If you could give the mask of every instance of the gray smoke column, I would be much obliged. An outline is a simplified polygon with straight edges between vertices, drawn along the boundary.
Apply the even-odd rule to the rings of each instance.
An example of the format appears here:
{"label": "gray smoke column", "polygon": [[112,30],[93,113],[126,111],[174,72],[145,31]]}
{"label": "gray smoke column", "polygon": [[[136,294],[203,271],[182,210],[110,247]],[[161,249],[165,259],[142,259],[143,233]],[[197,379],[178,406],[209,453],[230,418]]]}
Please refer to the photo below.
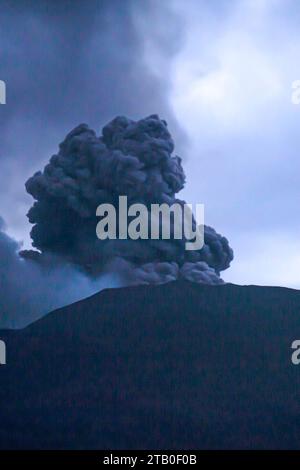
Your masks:
{"label": "gray smoke column", "polygon": [[[136,122],[125,117],[117,117],[105,126],[100,137],[85,124],[81,124],[69,133],[60,145],[58,154],[53,156],[42,172],[38,172],[26,182],[26,190],[36,199],[28,214],[29,221],[34,224],[31,234],[33,245],[40,251],[41,256],[23,251],[23,257],[36,257],[41,259],[49,254],[58,256],[79,267],[91,275],[98,276],[112,260],[124,260],[120,269],[129,283],[158,283],[180,278],[184,278],[201,283],[221,283],[220,272],[228,267],[233,257],[233,253],[226,238],[216,233],[213,228],[205,226],[205,245],[200,251],[185,251],[185,240],[99,240],[96,236],[96,209],[99,204],[110,203],[117,207],[119,195],[127,195],[129,204],[138,202],[149,206],[153,203],[166,203],[183,202],[176,198],[176,194],[184,187],[185,177],[180,158],[173,154],[174,143],[168,130],[167,123],[156,115],[152,115]],[[114,266],[118,271],[118,263],[114,261]],[[124,262],[128,268],[124,270]]]}

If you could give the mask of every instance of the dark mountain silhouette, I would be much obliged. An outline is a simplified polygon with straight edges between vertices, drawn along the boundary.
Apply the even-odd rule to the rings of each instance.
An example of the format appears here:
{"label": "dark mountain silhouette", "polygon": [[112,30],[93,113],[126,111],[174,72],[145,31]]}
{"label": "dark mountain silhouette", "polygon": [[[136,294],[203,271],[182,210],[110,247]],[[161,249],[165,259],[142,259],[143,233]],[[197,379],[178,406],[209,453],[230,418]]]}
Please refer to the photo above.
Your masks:
{"label": "dark mountain silhouette", "polygon": [[23,330],[0,332],[7,345],[7,365],[0,367],[0,448],[71,449],[159,449],[300,448],[300,368],[291,363],[291,342],[300,337],[300,291],[285,288],[227,285],[209,286],[183,282],[176,282],[158,286],[141,286],[103,291],[89,298],[53,312]]}

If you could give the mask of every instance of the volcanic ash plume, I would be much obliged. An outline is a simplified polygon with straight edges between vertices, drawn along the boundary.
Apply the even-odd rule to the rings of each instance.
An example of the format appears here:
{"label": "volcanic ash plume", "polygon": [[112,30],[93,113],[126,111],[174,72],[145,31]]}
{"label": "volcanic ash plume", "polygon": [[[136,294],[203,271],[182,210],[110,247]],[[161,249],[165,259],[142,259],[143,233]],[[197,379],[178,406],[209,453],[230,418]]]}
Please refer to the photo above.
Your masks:
{"label": "volcanic ash plume", "polygon": [[42,258],[49,253],[56,255],[79,267],[92,276],[99,276],[104,268],[114,260],[115,269],[118,270],[118,260],[123,260],[119,267],[125,278],[125,283],[160,283],[175,279],[182,278],[201,283],[221,284],[220,272],[228,267],[233,257],[233,253],[226,238],[216,233],[212,227],[204,226],[204,247],[197,251],[185,251],[185,240],[99,240],[96,236],[96,209],[100,204],[107,203],[113,204],[117,208],[120,194],[128,197],[128,204],[143,203],[148,207],[152,204],[183,202],[176,198],[176,194],[184,187],[185,177],[180,158],[173,155],[174,144],[166,123],[156,115],[152,115],[136,122],[125,117],[117,117],[103,128],[101,136],[97,136],[95,132],[83,123],[69,133],[60,145],[58,154],[53,156],[42,172],[37,173],[26,182],[26,190],[36,199],[28,214],[29,221],[34,224],[31,234],[33,245],[40,251],[41,255],[23,252],[24,257]]}

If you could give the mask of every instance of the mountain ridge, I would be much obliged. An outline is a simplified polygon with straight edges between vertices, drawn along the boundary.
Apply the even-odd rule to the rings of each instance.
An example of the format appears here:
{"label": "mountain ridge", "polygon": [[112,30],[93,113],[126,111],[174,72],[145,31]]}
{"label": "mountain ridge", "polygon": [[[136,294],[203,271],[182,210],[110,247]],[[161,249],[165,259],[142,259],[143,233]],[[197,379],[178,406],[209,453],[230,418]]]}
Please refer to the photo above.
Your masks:
{"label": "mountain ridge", "polygon": [[299,448],[300,410],[298,395],[300,388],[300,370],[291,363],[291,342],[300,337],[300,291],[281,287],[238,286],[231,284],[212,286],[194,284],[187,281],[177,281],[159,286],[133,286],[129,288],[107,289],[86,299],[54,311],[21,330],[0,331],[0,337],[7,343],[7,365],[0,367],[0,401],[1,405],[0,448],[164,449]]}

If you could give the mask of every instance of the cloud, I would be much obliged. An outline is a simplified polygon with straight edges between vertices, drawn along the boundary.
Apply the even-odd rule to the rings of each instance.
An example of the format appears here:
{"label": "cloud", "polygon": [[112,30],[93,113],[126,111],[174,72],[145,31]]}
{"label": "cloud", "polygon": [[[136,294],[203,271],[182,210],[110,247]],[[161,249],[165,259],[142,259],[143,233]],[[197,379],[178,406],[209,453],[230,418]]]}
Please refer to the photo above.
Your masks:
{"label": "cloud", "polygon": [[[202,282],[220,282],[220,272],[228,267],[233,255],[227,240],[209,227],[205,227],[205,247],[198,253],[186,253],[181,242],[114,243],[99,247],[95,234],[95,204],[120,194],[129,194],[132,200],[149,202],[174,201],[184,182],[184,175],[179,157],[171,156],[174,144],[165,123],[154,117],[138,121],[137,117],[158,112],[166,117],[180,149],[184,148],[184,136],[169,104],[169,94],[172,75],[171,62],[182,46],[184,24],[173,3],[118,1],[100,1],[63,0],[59,2],[20,0],[16,4],[3,0],[1,7],[0,31],[2,63],[1,78],[7,84],[7,104],[0,108],[1,143],[0,158],[0,182],[1,192],[0,211],[8,222],[8,229],[0,231],[1,287],[1,326],[20,326],[57,307],[83,297],[105,286],[117,286],[132,283],[157,283],[184,277]],[[21,259],[17,253],[22,247],[14,238],[22,238],[29,245],[24,215],[30,204],[30,196],[23,193],[23,184],[33,172],[45,165],[50,154],[55,153],[55,144],[66,131],[82,121],[88,122],[97,132],[86,126],[80,126],[67,136],[58,153],[46,166],[44,171],[29,180],[27,188],[37,201],[30,211],[30,219],[34,224],[32,235],[35,244],[43,254],[36,263],[36,253],[25,251]],[[98,136],[99,127],[116,115],[132,115],[132,120],[120,117],[105,126],[102,135]]]}
{"label": "cloud", "polygon": [[[27,236],[28,228],[24,214],[31,201],[24,191],[24,181],[47,161],[48,156],[55,151],[55,145],[62,136],[79,122],[88,122],[96,129],[119,113],[136,117],[157,112],[164,114],[178,139],[182,140],[183,133],[180,129],[168,104],[168,93],[169,73],[166,66],[180,47],[180,39],[183,32],[180,18],[169,4],[160,6],[160,2],[134,2],[130,0],[62,0],[58,2],[22,0],[13,3],[8,0],[1,2],[0,32],[1,54],[1,78],[7,84],[7,104],[0,107],[1,146],[0,153],[0,185],[1,189],[0,210],[8,225],[8,232],[15,238],[24,240],[27,247],[30,242]],[[152,43],[165,65],[164,74],[158,77],[149,67],[145,59],[146,50]],[[140,22],[146,16],[151,28],[151,34],[146,33]],[[163,11],[164,21],[156,21]]]}
{"label": "cloud", "polygon": [[199,283],[212,284],[221,284],[220,272],[228,267],[234,255],[226,238],[216,233],[212,227],[204,226],[204,247],[197,251],[185,251],[185,240],[99,240],[96,236],[96,208],[103,203],[116,203],[120,195],[127,195],[129,205],[138,202],[149,206],[154,203],[171,205],[176,202],[184,203],[175,196],[184,187],[185,177],[180,157],[173,155],[174,143],[168,130],[167,123],[156,115],[151,115],[147,118],[136,121],[123,117],[117,117],[106,125],[99,136],[85,124],[81,124],[69,133],[59,147],[59,152],[52,157],[42,172],[35,173],[26,183],[26,188],[35,201],[28,214],[29,219],[33,226],[31,233],[33,245],[41,251],[21,251],[22,258],[18,255],[19,245],[5,233],[3,223],[0,228],[0,273],[3,280],[0,287],[1,327],[21,327],[53,309],[84,297],[102,288],[141,284],[158,284],[178,279],[184,279]]}
{"label": "cloud", "polygon": [[[201,1],[190,1],[189,8],[184,8],[182,2],[176,2],[176,11],[182,15],[186,33],[185,41],[173,62],[171,96],[174,113],[190,138],[190,156],[185,168],[189,183],[182,196],[192,202],[197,200],[201,187],[201,198],[206,207],[206,221],[226,233],[233,244],[237,255],[233,270],[226,274],[225,278],[237,283],[271,283],[287,285],[283,278],[280,266],[286,262],[285,251],[275,249],[278,233],[293,240],[298,236],[300,225],[298,214],[299,187],[299,137],[300,107],[292,104],[292,83],[300,77],[299,65],[296,59],[300,51],[300,36],[298,27],[300,11],[295,2],[287,0],[242,0],[227,2]],[[274,250],[266,264],[257,243],[251,241],[262,238],[268,239],[265,251]],[[297,285],[299,276],[293,268],[293,277],[286,275],[288,285]],[[253,266],[253,258],[256,263],[256,271],[251,267],[251,279],[249,266]]]}
{"label": "cloud", "polygon": [[105,266],[115,258],[122,258],[132,264],[134,279],[140,273],[142,283],[148,278],[149,283],[163,281],[185,275],[198,282],[216,282],[220,272],[228,267],[234,256],[226,238],[216,233],[213,228],[204,226],[204,247],[197,251],[185,251],[185,239],[155,240],[99,240],[96,236],[96,209],[100,204],[111,203],[117,209],[119,196],[127,196],[128,204],[142,203],[148,207],[153,204],[184,202],[177,199],[176,194],[184,187],[185,177],[180,158],[173,154],[174,142],[168,130],[167,123],[155,114],[138,121],[119,116],[105,126],[100,137],[85,124],[80,125],[70,132],[60,145],[58,154],[52,156],[42,172],[37,172],[26,182],[26,188],[36,201],[28,212],[29,221],[34,224],[31,234],[34,246],[44,254],[51,253],[62,257],[93,275],[101,273]]}

